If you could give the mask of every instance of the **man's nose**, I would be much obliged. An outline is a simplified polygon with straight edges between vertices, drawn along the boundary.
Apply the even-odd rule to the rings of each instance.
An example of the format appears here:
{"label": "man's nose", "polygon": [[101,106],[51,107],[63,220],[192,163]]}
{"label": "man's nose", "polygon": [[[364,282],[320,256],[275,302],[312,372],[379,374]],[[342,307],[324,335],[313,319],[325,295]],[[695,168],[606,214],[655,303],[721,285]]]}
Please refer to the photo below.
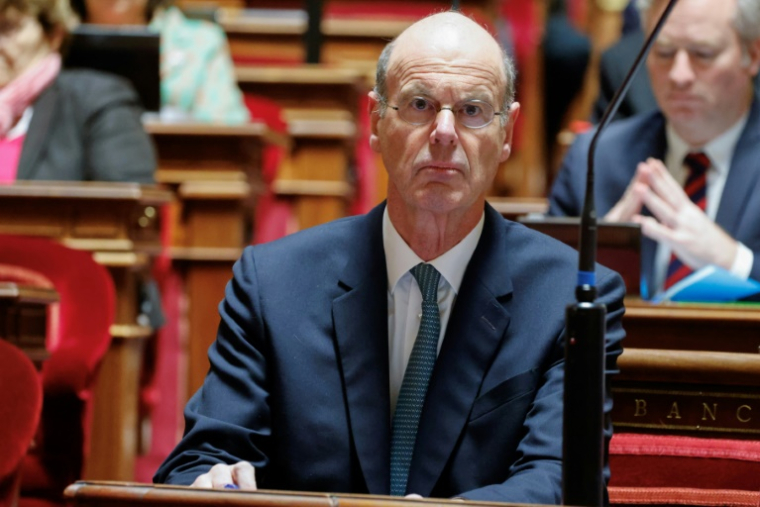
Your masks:
{"label": "man's nose", "polygon": [[435,121],[435,127],[431,135],[430,141],[432,144],[455,145],[458,138],[456,130],[456,120],[454,112],[449,108],[442,108],[437,114]]}
{"label": "man's nose", "polygon": [[688,52],[682,49],[676,52],[669,74],[670,80],[679,87],[687,86],[693,82],[695,76]]}

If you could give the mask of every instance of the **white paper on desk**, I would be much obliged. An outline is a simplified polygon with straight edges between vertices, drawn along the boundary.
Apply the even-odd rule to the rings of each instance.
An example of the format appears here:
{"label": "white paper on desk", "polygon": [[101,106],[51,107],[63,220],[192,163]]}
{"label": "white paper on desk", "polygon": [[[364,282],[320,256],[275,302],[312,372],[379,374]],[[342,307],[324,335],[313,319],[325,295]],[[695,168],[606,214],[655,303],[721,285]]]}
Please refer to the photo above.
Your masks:
{"label": "white paper on desk", "polygon": [[751,279],[744,280],[717,266],[707,266],[693,273],[674,285],[669,289],[653,298],[652,302],[670,301],[697,302],[728,302],[738,300],[760,292],[760,283]]}

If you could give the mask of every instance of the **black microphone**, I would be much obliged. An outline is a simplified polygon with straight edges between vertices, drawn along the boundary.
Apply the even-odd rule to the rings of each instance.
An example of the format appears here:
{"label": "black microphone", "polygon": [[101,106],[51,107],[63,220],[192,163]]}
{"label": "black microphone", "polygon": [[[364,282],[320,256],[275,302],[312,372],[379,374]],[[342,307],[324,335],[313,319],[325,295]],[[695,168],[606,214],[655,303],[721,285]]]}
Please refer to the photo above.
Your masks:
{"label": "black microphone", "polygon": [[566,308],[565,370],[563,428],[563,505],[599,507],[604,503],[604,482],[603,477],[604,455],[604,380],[606,307],[595,301],[597,294],[595,269],[597,240],[597,220],[594,198],[594,158],[599,137],[616,113],[634,77],[639,70],[677,0],[669,0],[663,12],[600,121],[589,147],[585,196],[580,225],[578,279],[575,293],[577,302]]}

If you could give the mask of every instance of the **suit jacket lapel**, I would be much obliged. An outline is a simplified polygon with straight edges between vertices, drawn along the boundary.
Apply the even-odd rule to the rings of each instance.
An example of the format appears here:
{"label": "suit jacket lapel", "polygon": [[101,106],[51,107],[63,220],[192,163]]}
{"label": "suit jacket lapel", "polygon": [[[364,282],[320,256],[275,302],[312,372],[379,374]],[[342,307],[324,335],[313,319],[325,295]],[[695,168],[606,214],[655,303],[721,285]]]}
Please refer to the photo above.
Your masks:
{"label": "suit jacket lapel", "polygon": [[390,494],[390,410],[387,311],[387,276],[382,237],[382,218],[384,206],[379,206],[369,213],[365,219],[366,229],[357,237],[368,238],[351,251],[347,252],[348,263],[341,278],[341,283],[347,292],[333,301],[333,315],[338,353],[341,365],[352,436],[361,468],[370,494]]}
{"label": "suit jacket lapel", "polygon": [[53,119],[59,95],[57,83],[55,80],[38,98],[33,105],[33,114],[23,145],[18,168],[18,180],[24,180],[35,179],[38,168],[38,161],[44,149],[49,130]]}
{"label": "suit jacket lapel", "polygon": [[469,264],[452,313],[430,383],[418,431],[407,490],[427,497],[431,493],[447,462],[464,427],[484,376],[505,333],[510,317],[499,298],[512,293],[512,285],[508,270],[508,253],[501,216],[487,205],[485,226],[477,248]]}
{"label": "suit jacket lapel", "polygon": [[730,235],[735,237],[747,203],[755,186],[760,173],[758,166],[758,160],[760,160],[760,98],[755,97],[746,125],[736,146],[716,217],[716,222],[724,228]]}

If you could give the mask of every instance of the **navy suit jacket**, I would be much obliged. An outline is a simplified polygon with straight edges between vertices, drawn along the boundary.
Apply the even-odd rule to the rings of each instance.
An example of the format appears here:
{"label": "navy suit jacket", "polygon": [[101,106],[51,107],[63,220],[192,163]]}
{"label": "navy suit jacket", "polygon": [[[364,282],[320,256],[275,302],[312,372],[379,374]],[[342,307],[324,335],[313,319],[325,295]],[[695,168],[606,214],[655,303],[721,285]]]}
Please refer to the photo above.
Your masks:
{"label": "navy suit jacket", "polygon": [[[248,460],[256,467],[258,486],[263,489],[389,494],[390,484],[390,415],[387,275],[382,239],[382,204],[365,216],[351,217],[307,230],[271,243],[247,248],[236,266],[220,307],[221,321],[216,341],[209,350],[211,368],[203,386],[187,404],[185,437],[156,473],[154,481],[187,485],[215,464]],[[560,503],[565,305],[574,301],[577,253],[553,239],[506,220],[487,205],[484,231],[464,276],[433,373],[421,418],[407,491],[434,497],[462,496],[473,499],[539,503]],[[608,305],[607,373],[617,372],[616,359],[621,352],[624,286],[617,273],[599,267],[600,301]],[[612,403],[608,394],[606,408],[608,416]]]}
{"label": "navy suit jacket", "polygon": [[[603,216],[620,200],[634,175],[638,163],[652,157],[663,160],[666,153],[665,119],[658,110],[636,116],[611,124],[597,142],[595,185],[594,191],[598,216]],[[716,217],[716,222],[730,235],[753,251],[755,257],[750,277],[760,281],[760,99],[756,97],[751,107],[747,123],[736,146]],[[567,153],[551,192],[549,214],[559,216],[578,216],[582,209],[589,147],[593,131],[579,137]],[[642,244],[642,275],[646,280],[648,287],[653,287],[654,262],[657,243],[645,237]]]}

